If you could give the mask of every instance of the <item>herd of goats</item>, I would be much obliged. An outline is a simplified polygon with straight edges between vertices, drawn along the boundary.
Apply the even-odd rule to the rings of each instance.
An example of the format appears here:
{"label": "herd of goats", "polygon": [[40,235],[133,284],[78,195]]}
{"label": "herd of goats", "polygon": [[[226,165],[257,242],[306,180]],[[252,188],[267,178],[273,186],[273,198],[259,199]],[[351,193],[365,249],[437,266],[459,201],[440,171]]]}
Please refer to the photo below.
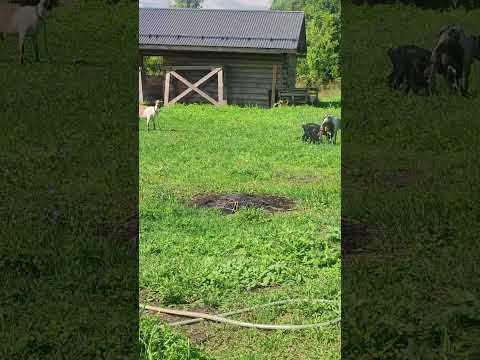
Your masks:
{"label": "herd of goats", "polygon": [[[317,143],[321,143],[324,136],[325,136],[328,142],[334,144],[336,143],[338,129],[339,131],[341,127],[341,119],[329,114],[324,117],[324,118],[321,124],[310,123],[304,124],[302,126],[304,133],[301,139],[306,142]],[[149,106],[145,108],[142,115],[146,120],[147,131],[150,131],[150,123],[155,131],[155,119],[160,109],[161,100],[156,100],[154,106]]]}
{"label": "herd of goats", "polygon": [[446,25],[440,32],[433,50],[429,50],[412,45],[407,45],[388,49],[387,53],[393,66],[393,70],[388,77],[388,85],[394,89],[398,89],[405,83],[405,90],[407,94],[411,88],[417,94],[421,93],[421,90],[425,90],[426,95],[431,95],[434,90],[436,73],[442,75],[447,82],[451,91],[466,96],[468,92],[470,72],[472,63],[476,60],[480,60],[480,37],[467,33],[460,25]]}

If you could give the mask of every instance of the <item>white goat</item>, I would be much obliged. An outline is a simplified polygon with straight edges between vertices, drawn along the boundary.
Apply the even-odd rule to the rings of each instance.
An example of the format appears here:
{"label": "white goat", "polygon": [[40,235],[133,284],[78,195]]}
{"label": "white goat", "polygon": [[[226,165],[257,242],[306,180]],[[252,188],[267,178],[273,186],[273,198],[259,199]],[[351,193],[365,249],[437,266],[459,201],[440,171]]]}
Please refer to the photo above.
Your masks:
{"label": "white goat", "polygon": [[24,43],[26,35],[31,35],[33,39],[35,52],[35,60],[39,62],[38,36],[38,30],[40,21],[45,22],[45,18],[47,11],[47,0],[40,0],[36,6],[20,6],[12,4],[6,4],[0,5],[0,28],[1,38],[3,39],[6,34],[13,34],[18,36],[17,48],[19,62],[23,64],[24,60]]}
{"label": "white goat", "polygon": [[149,127],[150,121],[152,121],[154,130],[155,130],[155,118],[160,108],[160,100],[156,100],[155,102],[155,106],[150,106],[145,109],[143,113],[143,115],[146,119],[147,127],[147,131],[149,131]]}

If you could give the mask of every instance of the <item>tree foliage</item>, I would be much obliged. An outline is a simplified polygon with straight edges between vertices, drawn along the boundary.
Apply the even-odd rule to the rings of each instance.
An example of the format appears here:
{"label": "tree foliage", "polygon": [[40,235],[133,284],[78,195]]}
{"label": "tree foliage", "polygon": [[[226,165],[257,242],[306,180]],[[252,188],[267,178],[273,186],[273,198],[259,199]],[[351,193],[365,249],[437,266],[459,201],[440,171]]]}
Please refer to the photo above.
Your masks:
{"label": "tree foliage", "polygon": [[466,8],[467,10],[471,10],[479,7],[479,3],[478,0],[350,0],[352,4],[357,5],[363,5],[390,4],[401,3],[407,5],[411,5],[422,8],[427,9],[434,9],[447,10],[462,7]]}
{"label": "tree foliage", "polygon": [[174,0],[172,6],[178,8],[195,8],[197,9],[202,7],[203,0]]}
{"label": "tree foliage", "polygon": [[309,86],[317,85],[321,83],[326,83],[341,78],[340,57],[341,31],[341,21],[340,17],[341,9],[341,5],[340,0],[273,0],[271,10],[302,10],[305,12],[306,24],[307,46],[308,48],[306,57],[300,60],[297,68],[298,78],[301,82]]}
{"label": "tree foliage", "polygon": [[305,4],[306,0],[272,0],[271,10],[275,10],[294,11],[303,11]]}

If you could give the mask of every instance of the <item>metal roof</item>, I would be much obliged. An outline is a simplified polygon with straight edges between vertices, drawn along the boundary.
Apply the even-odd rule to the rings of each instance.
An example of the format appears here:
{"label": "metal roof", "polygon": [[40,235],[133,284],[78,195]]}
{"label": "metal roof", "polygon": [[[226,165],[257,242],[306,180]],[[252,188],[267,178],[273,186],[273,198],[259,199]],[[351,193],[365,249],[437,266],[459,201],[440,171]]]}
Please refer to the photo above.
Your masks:
{"label": "metal roof", "polygon": [[276,51],[306,53],[304,17],[304,12],[211,9],[139,8],[139,45],[141,49],[190,48],[215,51],[215,47],[229,48],[233,51],[243,49],[259,49]]}

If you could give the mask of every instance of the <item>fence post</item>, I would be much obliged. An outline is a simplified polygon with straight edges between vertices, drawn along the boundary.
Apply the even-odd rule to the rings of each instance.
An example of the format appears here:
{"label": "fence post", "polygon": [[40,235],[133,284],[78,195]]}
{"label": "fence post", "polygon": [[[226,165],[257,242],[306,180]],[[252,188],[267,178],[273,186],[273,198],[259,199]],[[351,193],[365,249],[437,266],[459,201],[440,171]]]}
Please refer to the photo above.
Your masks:
{"label": "fence post", "polygon": [[143,67],[139,66],[139,99],[140,104],[143,104],[143,93],[142,76],[142,68]]}

